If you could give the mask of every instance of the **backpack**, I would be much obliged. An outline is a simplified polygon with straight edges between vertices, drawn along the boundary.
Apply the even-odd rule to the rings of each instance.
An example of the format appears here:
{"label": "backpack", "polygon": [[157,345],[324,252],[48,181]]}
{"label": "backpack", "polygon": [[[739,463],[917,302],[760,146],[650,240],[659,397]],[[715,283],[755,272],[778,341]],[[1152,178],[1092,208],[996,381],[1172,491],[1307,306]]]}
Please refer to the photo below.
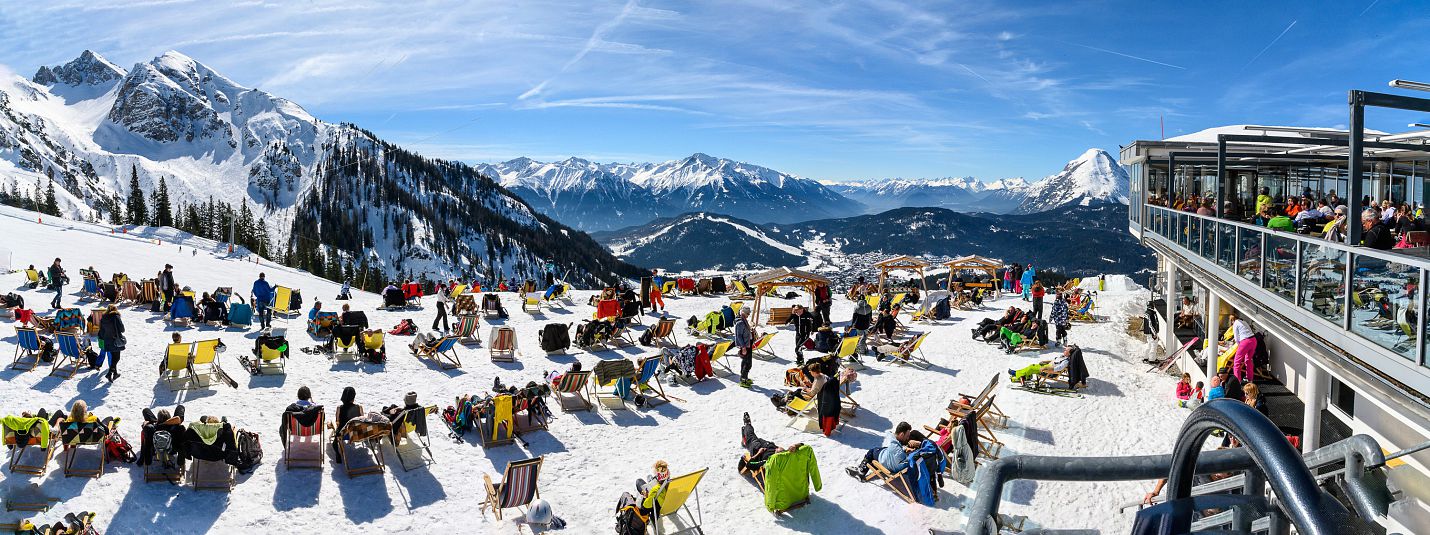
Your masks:
{"label": "backpack", "polygon": [[415,335],[418,329],[411,319],[403,319],[401,322],[388,332],[388,334],[402,336],[408,336]]}
{"label": "backpack", "polygon": [[641,510],[639,499],[627,491],[619,499],[616,510],[616,535],[645,535],[648,518]]}
{"label": "backpack", "polygon": [[116,429],[111,431],[105,440],[104,446],[106,450],[106,455],[108,459],[115,460],[126,464],[135,462],[137,456],[133,450],[129,442]]}
{"label": "backpack", "polygon": [[645,346],[653,346],[653,337],[654,333],[653,330],[647,329],[639,338],[640,345]]}
{"label": "backpack", "polygon": [[239,473],[244,474],[251,473],[262,460],[262,449],[258,434],[240,429],[236,432],[235,443],[236,449],[228,455],[227,463],[234,467]]}
{"label": "backpack", "polygon": [[1254,336],[1256,340],[1256,347],[1253,356],[1253,365],[1257,368],[1269,368],[1270,363],[1269,358],[1269,348],[1267,347],[1266,336],[1264,332],[1256,332]]}
{"label": "backpack", "polygon": [[173,438],[172,434],[166,430],[159,430],[154,432],[151,441],[154,451],[154,460],[158,461],[165,470],[178,468],[177,453],[174,447]]}
{"label": "backpack", "polygon": [[23,297],[15,293],[11,292],[3,297],[3,304],[5,308],[23,308],[24,304]]}
{"label": "backpack", "polygon": [[946,298],[940,300],[934,307],[932,318],[938,320],[943,320],[950,317],[951,311],[950,300]]}

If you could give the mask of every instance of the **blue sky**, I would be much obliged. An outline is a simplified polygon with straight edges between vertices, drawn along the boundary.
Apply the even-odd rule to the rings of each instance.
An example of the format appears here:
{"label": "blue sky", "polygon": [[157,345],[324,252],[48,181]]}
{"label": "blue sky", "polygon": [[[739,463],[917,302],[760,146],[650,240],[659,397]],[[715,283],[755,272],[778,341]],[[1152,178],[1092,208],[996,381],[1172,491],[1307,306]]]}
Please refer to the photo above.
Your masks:
{"label": "blue sky", "polygon": [[[1090,146],[1115,152],[1119,143],[1159,137],[1159,117],[1168,136],[1231,123],[1339,126],[1346,124],[1346,89],[1385,90],[1390,78],[1430,79],[1430,10],[1422,3],[1392,0],[1329,2],[989,2],[799,1],[671,1],[373,2],[351,1],[213,2],[145,0],[62,2],[44,8],[18,2],[0,3],[0,64],[27,75],[41,65],[64,63],[88,47],[126,67],[174,48],[236,80],[293,100],[326,121],[351,121],[425,154],[471,161],[579,156],[600,161],[666,160],[702,151],[819,179],[959,176],[1036,178],[1052,173]],[[1367,126],[1393,132],[1430,117],[1376,111]]]}

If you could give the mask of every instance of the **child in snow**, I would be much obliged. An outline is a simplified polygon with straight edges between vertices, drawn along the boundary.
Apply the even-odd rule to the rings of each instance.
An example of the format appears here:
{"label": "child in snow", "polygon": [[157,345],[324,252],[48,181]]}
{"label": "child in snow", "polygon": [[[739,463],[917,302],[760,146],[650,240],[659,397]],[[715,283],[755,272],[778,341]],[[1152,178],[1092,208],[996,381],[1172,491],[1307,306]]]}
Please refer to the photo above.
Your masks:
{"label": "child in snow", "polygon": [[1176,387],[1176,397],[1179,399],[1177,403],[1179,407],[1187,407],[1189,399],[1191,399],[1192,393],[1192,387],[1190,383],[1190,373],[1184,373]]}
{"label": "child in snow", "polygon": [[1193,393],[1193,398],[1196,404],[1198,405],[1205,402],[1204,383],[1200,381],[1198,381],[1195,386]]}
{"label": "child in snow", "polygon": [[1206,393],[1206,401],[1214,400],[1218,398],[1225,397],[1225,390],[1220,375],[1212,376],[1209,390]]}

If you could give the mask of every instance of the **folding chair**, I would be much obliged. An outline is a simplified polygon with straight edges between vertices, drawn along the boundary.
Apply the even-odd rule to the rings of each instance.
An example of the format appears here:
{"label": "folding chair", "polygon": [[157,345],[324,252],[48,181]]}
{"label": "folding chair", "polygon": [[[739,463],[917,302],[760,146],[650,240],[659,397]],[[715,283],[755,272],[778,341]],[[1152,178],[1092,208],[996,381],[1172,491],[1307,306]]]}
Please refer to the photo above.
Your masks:
{"label": "folding chair", "polygon": [[588,370],[566,372],[561,377],[551,388],[552,393],[557,399],[563,411],[570,412],[581,410],[590,411],[593,405],[585,395],[592,371]]}
{"label": "folding chair", "polygon": [[38,334],[33,327],[16,327],[17,338],[15,355],[10,367],[24,371],[28,371],[37,367],[39,362],[40,344]]}
{"label": "folding chair", "polygon": [[192,343],[172,343],[167,345],[163,364],[160,375],[160,380],[168,384],[172,391],[181,389],[174,386],[177,381],[187,380],[189,376],[189,360],[192,350]]}
{"label": "folding chair", "polygon": [[483,315],[490,316],[499,316],[501,313],[500,298],[496,293],[483,294],[482,309]]}
{"label": "folding chair", "polygon": [[361,335],[361,328],[355,325],[340,325],[333,328],[332,340],[333,344],[332,358],[337,359],[341,357],[348,357],[352,360],[357,360],[357,347],[360,341]]}
{"label": "folding chair", "polygon": [[485,420],[478,418],[476,424],[483,447],[499,446],[513,443],[517,424],[515,416],[516,409],[513,396],[504,394],[491,397],[491,407]]}
{"label": "folding chair", "polygon": [[[358,476],[384,473],[385,463],[382,445],[382,439],[392,434],[390,422],[375,423],[356,419],[349,421],[340,429],[334,431],[339,438],[339,446],[342,450],[342,463],[346,473],[350,479]],[[356,458],[361,455],[367,457],[368,463],[361,462]]]}
{"label": "folding chair", "polygon": [[731,375],[735,375],[735,371],[722,359],[731,347],[733,342],[728,340],[719,342],[710,349],[709,358],[713,371],[713,366],[718,364],[722,367]]}
{"label": "folding chair", "polygon": [[494,362],[515,362],[518,353],[516,333],[514,328],[505,326],[497,326],[492,328],[490,335],[491,341],[489,348],[490,359]]}
{"label": "folding chair", "polygon": [[464,314],[459,316],[455,330],[452,334],[457,337],[462,344],[467,345],[472,345],[481,343],[479,332],[479,316],[474,314]]}
{"label": "folding chair", "polygon": [[[232,466],[221,460],[217,461],[211,461],[194,457],[189,468],[190,482],[195,490],[221,490],[227,492],[232,491],[236,472]],[[199,435],[212,434],[217,436],[216,442],[228,441],[232,444],[234,431],[227,422],[211,422],[195,421],[188,424],[189,428]]]}
{"label": "folding chair", "polygon": [[896,473],[890,471],[876,460],[872,460],[870,464],[870,469],[864,480],[869,481],[876,477],[880,479],[883,485],[889,488],[910,504],[917,502],[912,489],[909,485],[906,477],[908,466]]}
{"label": "folding chair", "polygon": [[130,279],[123,282],[121,286],[120,293],[121,301],[133,305],[137,305],[142,303],[142,294],[140,285],[137,281]]}
{"label": "folding chair", "polygon": [[656,325],[652,327],[653,330],[652,339],[658,345],[663,343],[671,347],[679,347],[675,334],[675,318],[664,317],[660,319]]}
{"label": "folding chair", "polygon": [[82,339],[80,334],[63,332],[55,333],[55,339],[59,355],[55,360],[50,375],[59,376],[65,379],[74,377],[83,366],[87,366],[85,351],[91,349],[87,338]]}
{"label": "folding chair", "polygon": [[190,379],[199,386],[206,387],[212,385],[213,380],[223,375],[218,362],[218,347],[222,342],[217,339],[194,341],[188,364],[188,374]]}
{"label": "folding chair", "polygon": [[[666,490],[662,497],[657,500],[657,512],[651,520],[651,526],[655,535],[677,535],[689,532],[703,533],[701,526],[703,521],[698,494],[698,485],[708,468],[670,479],[666,486]],[[695,496],[696,506],[693,514],[687,504],[691,495]],[[664,519],[669,519],[676,531],[669,531],[664,526]],[[681,518],[679,514],[683,509],[686,518]]]}
{"label": "folding chair", "polygon": [[541,299],[533,294],[526,294],[522,296],[522,309],[529,314],[534,315],[539,315],[542,313],[541,308]]}
{"label": "folding chair", "polygon": [[905,342],[899,346],[898,350],[888,355],[892,358],[892,362],[911,365],[917,368],[925,369],[932,365],[922,354],[920,347],[924,340],[929,336],[929,332],[925,332],[913,339]]}
{"label": "folding chair", "polygon": [[752,356],[765,360],[771,360],[777,358],[770,345],[775,333],[771,332],[763,335],[755,341],[752,347]]}
{"label": "folding chair", "polygon": [[653,400],[658,399],[663,403],[667,403],[672,400],[664,393],[662,384],[655,378],[662,360],[660,356],[651,356],[637,361],[638,372],[632,386],[647,396],[646,406],[650,407],[658,404]]}
{"label": "folding chair", "polygon": [[438,365],[442,370],[460,368],[461,364],[455,349],[457,338],[453,336],[447,336],[440,339],[436,344],[429,346],[418,346],[415,356],[421,359],[427,359]]}
{"label": "folding chair", "polygon": [[[67,421],[61,422],[60,426],[78,426],[73,431],[67,432],[63,429],[60,433],[63,440],[63,469],[65,477],[85,477],[98,478],[104,473],[107,457],[107,450],[104,443],[113,426],[117,426],[118,419],[102,421],[87,421],[76,424]],[[92,466],[81,466],[78,461],[81,452],[94,451],[93,457],[98,461]]]}
{"label": "folding chair", "polygon": [[287,436],[283,445],[283,458],[284,464],[288,469],[297,468],[314,468],[321,471],[325,463],[326,437],[325,414],[319,410],[313,423],[305,427],[298,422],[296,413],[285,413],[283,417],[289,419],[286,426]]}
{"label": "folding chair", "polygon": [[[434,463],[435,459],[431,454],[426,418],[430,415],[437,413],[438,407],[434,405],[404,410],[393,423],[390,439],[401,466],[406,471]],[[417,464],[410,464],[414,459]]]}
{"label": "folding chair", "polygon": [[286,361],[288,357],[288,344],[285,338],[282,345],[276,348],[271,347],[266,343],[260,343],[256,363],[258,368],[261,373],[266,374],[273,372],[277,374],[286,374]]}
{"label": "folding chair", "polygon": [[10,452],[9,469],[11,474],[25,474],[41,476],[45,473],[60,439],[58,430],[45,425],[50,434],[46,436],[41,435],[41,425],[37,418],[32,420],[29,427],[17,429],[5,424],[3,428],[3,444]]}
{"label": "folding chair", "polygon": [[299,314],[299,311],[292,309],[292,298],[293,290],[284,286],[274,286],[273,302],[270,308],[272,314],[277,316],[286,317]]}
{"label": "folding chair", "polygon": [[488,507],[492,510],[497,520],[502,520],[502,509],[525,507],[534,499],[539,497],[538,478],[544,456],[531,459],[509,462],[505,470],[501,481],[494,484],[488,474],[483,474],[484,487],[486,492],[486,498],[482,503],[479,510],[484,514]]}
{"label": "folding chair", "polygon": [[[817,397],[812,397],[806,400],[798,395],[792,395],[785,405],[784,409],[793,413],[792,417],[787,426],[799,428],[805,431],[809,430],[811,423],[818,429],[817,405],[818,407]],[[802,428],[795,425],[804,420]]]}

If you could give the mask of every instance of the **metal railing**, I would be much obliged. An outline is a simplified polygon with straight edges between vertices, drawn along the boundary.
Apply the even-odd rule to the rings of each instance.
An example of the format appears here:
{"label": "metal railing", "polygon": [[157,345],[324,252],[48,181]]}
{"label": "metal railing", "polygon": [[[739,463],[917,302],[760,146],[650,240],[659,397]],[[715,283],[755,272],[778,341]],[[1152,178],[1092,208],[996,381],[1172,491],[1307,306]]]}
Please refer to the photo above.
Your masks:
{"label": "metal railing", "polygon": [[1141,227],[1143,238],[1182,252],[1183,256],[1306,328],[1331,341],[1348,340],[1361,347],[1341,347],[1382,372],[1402,381],[1424,385],[1430,377],[1427,362],[1425,287],[1430,260],[1325,240],[1315,236],[1272,230],[1250,224],[1147,205]]}

